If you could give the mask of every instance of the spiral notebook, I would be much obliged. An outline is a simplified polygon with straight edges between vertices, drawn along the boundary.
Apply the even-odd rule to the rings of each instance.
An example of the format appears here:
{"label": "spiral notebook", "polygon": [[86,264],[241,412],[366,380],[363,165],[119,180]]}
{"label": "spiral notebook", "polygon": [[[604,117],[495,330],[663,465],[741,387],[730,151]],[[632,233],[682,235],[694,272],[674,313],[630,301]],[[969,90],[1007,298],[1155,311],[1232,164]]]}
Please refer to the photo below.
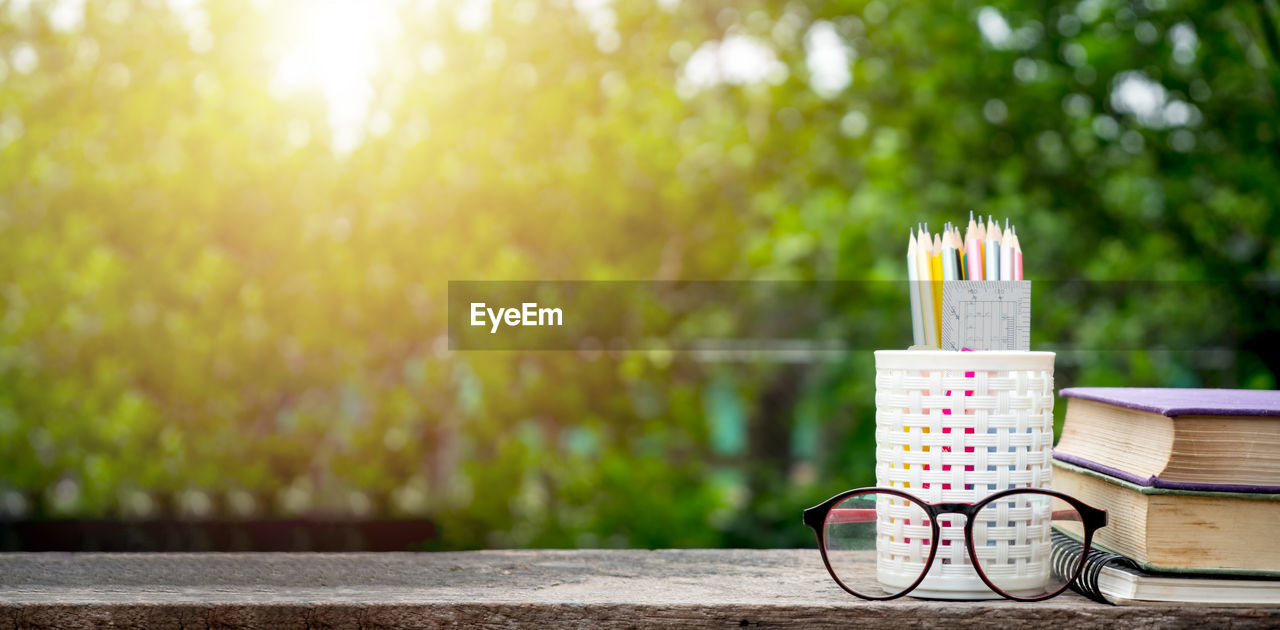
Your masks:
{"label": "spiral notebook", "polygon": [[[1190,606],[1280,606],[1280,577],[1269,579],[1252,576],[1242,576],[1190,574],[1166,574],[1138,569],[1138,565],[1128,558],[1094,547],[1089,552],[1080,575],[1071,586],[1071,590],[1097,602],[1120,605],[1162,603]],[[1060,531],[1053,531],[1053,575],[1065,580],[1064,572],[1073,569],[1084,545]]]}
{"label": "spiral notebook", "polygon": [[[1252,576],[1228,576],[1219,574],[1161,573],[1141,570],[1131,559],[1095,547],[1091,550],[1079,577],[1071,589],[1093,600],[1108,604],[1127,605],[1160,603],[1165,604],[1221,606],[1280,606],[1280,578],[1269,579]],[[1060,580],[1074,566],[1083,545],[1060,531],[1054,531],[1052,537],[1052,560],[1054,573]]]}

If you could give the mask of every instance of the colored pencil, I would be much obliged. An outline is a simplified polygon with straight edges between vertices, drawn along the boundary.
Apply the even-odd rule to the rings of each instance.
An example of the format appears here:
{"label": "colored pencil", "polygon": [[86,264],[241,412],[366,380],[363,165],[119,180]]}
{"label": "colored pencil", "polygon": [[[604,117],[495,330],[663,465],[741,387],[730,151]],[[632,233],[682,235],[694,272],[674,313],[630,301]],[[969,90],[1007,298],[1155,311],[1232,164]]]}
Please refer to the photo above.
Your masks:
{"label": "colored pencil", "polygon": [[1023,272],[1023,256],[1015,226],[1013,230],[1014,269],[1014,280],[1021,281],[1024,279]]}
{"label": "colored pencil", "polygon": [[931,260],[931,272],[933,300],[933,310],[935,330],[938,334],[938,340],[940,344],[942,293],[943,281],[942,254],[941,237],[937,234],[933,234],[933,245],[930,250]]}
{"label": "colored pencil", "polygon": [[950,229],[948,227],[944,233],[941,243],[942,251],[941,260],[943,271],[943,281],[950,281],[958,279],[956,265],[954,256],[955,252],[952,246]]}
{"label": "colored pencil", "polygon": [[929,238],[927,229],[918,227],[916,231],[915,254],[915,270],[920,279],[918,288],[920,293],[920,313],[924,322],[924,346],[938,347],[938,331],[933,329],[933,284],[928,281],[933,279],[933,274],[928,272],[932,270],[932,266],[929,262]]}
{"label": "colored pencil", "polygon": [[982,280],[983,278],[981,243],[977,235],[977,229],[971,212],[970,221],[964,239],[966,254],[966,268],[967,274],[966,279],[973,280]]}
{"label": "colored pencil", "polygon": [[968,279],[965,271],[964,250],[964,246],[958,226],[953,226],[951,234],[951,245],[956,266],[956,278],[960,280]]}
{"label": "colored pencil", "polygon": [[913,345],[921,346],[925,344],[924,324],[920,301],[919,286],[919,277],[917,255],[917,244],[914,232],[910,232],[907,259],[907,263],[909,283],[908,287],[909,291],[912,322]]}
{"label": "colored pencil", "polygon": [[922,230],[918,233],[917,246],[917,269],[919,281],[918,285],[924,326],[925,344],[932,347],[939,347],[939,339],[935,316],[933,318],[934,306],[932,286],[931,259],[929,252],[931,241],[926,230]]}
{"label": "colored pencil", "polygon": [[1000,245],[1002,238],[999,226],[989,214],[988,220],[986,237],[984,251],[984,258],[985,264],[984,277],[988,280],[1000,280],[999,264],[1000,258]]}
{"label": "colored pencil", "polygon": [[1005,281],[1012,281],[1014,277],[1013,244],[1012,232],[1008,228],[1008,221],[1006,218],[1006,229],[1001,240],[1000,251],[1000,280]]}

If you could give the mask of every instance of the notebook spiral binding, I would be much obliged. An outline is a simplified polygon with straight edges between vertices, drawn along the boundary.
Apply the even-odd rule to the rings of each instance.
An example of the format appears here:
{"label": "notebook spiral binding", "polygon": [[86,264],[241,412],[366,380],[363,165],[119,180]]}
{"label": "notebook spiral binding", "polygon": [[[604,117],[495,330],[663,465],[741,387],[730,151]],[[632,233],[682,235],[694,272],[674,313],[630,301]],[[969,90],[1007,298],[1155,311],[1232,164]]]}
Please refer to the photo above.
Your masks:
{"label": "notebook spiral binding", "polygon": [[[1137,568],[1136,564],[1124,556],[1091,548],[1078,578],[1069,586],[1072,590],[1097,602],[1113,605],[1101,592],[1098,587],[1098,577],[1103,568],[1109,564],[1115,564]],[[1084,545],[1063,533],[1055,530],[1052,534],[1051,566],[1055,576],[1060,579],[1068,579]]]}

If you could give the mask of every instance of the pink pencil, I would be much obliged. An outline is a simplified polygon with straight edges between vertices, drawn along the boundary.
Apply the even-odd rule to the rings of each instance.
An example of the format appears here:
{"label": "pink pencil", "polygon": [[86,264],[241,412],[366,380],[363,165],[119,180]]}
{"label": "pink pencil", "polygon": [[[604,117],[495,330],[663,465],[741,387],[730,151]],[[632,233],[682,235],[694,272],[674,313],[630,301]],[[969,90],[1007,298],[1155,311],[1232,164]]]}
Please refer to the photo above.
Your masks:
{"label": "pink pencil", "polygon": [[1020,281],[1024,279],[1023,274],[1023,255],[1016,232],[1016,228],[1013,229],[1013,252],[1014,280]]}
{"label": "pink pencil", "polygon": [[971,280],[983,280],[983,261],[980,241],[975,238],[969,238],[967,242],[967,248],[968,278]]}

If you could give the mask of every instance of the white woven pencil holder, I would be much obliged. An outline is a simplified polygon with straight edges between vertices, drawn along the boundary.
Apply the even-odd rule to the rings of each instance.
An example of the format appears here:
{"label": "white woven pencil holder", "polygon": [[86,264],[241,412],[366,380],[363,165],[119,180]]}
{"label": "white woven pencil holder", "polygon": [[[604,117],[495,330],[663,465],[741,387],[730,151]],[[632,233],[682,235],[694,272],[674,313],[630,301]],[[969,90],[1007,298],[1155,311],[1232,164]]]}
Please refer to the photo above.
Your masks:
{"label": "white woven pencil holder", "polygon": [[[926,502],[974,503],[999,490],[1018,487],[1050,488],[1054,392],[1052,352],[963,352],[959,351],[876,351],[876,486],[900,489]],[[946,599],[1000,598],[981,581],[971,564],[964,540],[964,516],[939,517],[942,532],[933,564],[912,596]],[[1050,546],[1046,532],[1040,541],[1037,535],[1008,543],[1009,567],[983,568],[1004,572],[1000,584],[1023,585],[1031,592],[1049,580]],[[877,577],[885,586],[908,587],[920,574],[929,552],[889,544],[892,524],[879,523],[877,535]]]}

